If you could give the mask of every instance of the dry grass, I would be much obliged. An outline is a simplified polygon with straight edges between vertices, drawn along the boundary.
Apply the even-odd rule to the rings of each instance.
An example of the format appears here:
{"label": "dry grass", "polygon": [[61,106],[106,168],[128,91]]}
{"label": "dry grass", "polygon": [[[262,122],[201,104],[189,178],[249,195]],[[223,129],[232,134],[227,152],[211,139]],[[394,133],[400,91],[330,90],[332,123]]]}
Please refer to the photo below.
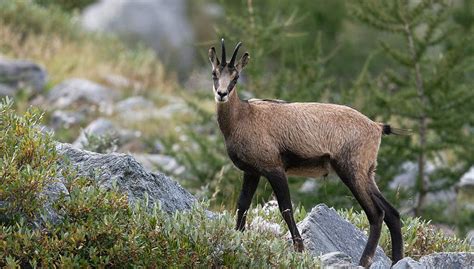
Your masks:
{"label": "dry grass", "polygon": [[132,50],[127,48],[119,42],[108,37],[98,37],[83,33],[84,38],[71,40],[63,35],[53,33],[49,34],[26,34],[16,31],[14,26],[0,22],[0,55],[10,58],[30,59],[44,66],[48,71],[50,85],[54,85],[67,78],[78,77],[89,79],[101,83],[108,84],[107,76],[112,75],[122,76],[135,83],[125,86],[129,90],[133,90],[135,94],[139,93],[144,94],[150,89],[157,89],[161,92],[169,92],[176,88],[176,82],[166,74],[164,67],[156,57],[155,53],[148,49],[140,49]]}

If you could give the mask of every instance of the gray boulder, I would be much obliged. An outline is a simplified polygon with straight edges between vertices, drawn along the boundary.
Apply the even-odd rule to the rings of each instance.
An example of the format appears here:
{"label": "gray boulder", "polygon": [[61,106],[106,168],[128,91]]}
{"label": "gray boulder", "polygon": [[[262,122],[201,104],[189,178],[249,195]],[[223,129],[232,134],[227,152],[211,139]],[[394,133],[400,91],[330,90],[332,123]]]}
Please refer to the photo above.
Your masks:
{"label": "gray boulder", "polygon": [[86,115],[83,113],[79,111],[71,111],[57,110],[52,113],[50,122],[50,126],[54,129],[56,130],[60,128],[69,128],[69,127],[78,125],[86,119]]}
{"label": "gray boulder", "polygon": [[[318,256],[328,253],[337,251],[342,252],[350,256],[352,260],[358,263],[367,242],[367,236],[352,224],[337,214],[333,208],[328,208],[325,204],[320,204],[313,208],[306,218],[297,225],[305,244],[305,248],[311,253]],[[388,268],[390,267],[391,261],[385,254],[381,248],[377,247],[376,253],[373,262],[379,262]]]}
{"label": "gray boulder", "polygon": [[47,80],[47,74],[44,68],[33,62],[24,60],[9,60],[0,58],[0,95],[14,95],[19,89],[26,89],[31,91],[34,93],[38,93],[43,90]]}
{"label": "gray boulder", "polygon": [[98,108],[102,112],[110,113],[112,109],[112,103],[118,96],[117,92],[111,89],[85,79],[69,79],[56,86],[48,93],[47,102],[52,108],[59,109],[68,109],[82,107],[91,108],[89,107]]}
{"label": "gray boulder", "polygon": [[141,96],[134,96],[116,103],[114,109],[114,111],[121,121],[130,122],[146,121],[153,118],[158,111],[153,102]]}
{"label": "gray boulder", "polygon": [[78,149],[69,144],[57,143],[57,149],[59,154],[66,157],[77,171],[78,175],[96,178],[100,186],[109,189],[116,185],[119,189],[127,194],[130,204],[143,199],[147,196],[151,206],[158,203],[165,212],[190,209],[196,200],[192,195],[181,187],[178,183],[161,173],[152,173],[145,170],[131,155],[113,153],[111,154],[99,154]]}
{"label": "gray boulder", "polygon": [[134,42],[141,40],[157,51],[162,61],[166,64],[176,67],[182,72],[186,72],[191,68],[194,57],[194,30],[189,20],[188,7],[188,0],[162,0],[146,1],[124,0],[119,1],[113,0],[101,0],[85,9],[82,18],[82,22],[86,29],[97,31],[111,32],[120,36],[124,39]]}
{"label": "gray boulder", "polygon": [[[98,118],[92,122],[83,130],[81,132],[78,138],[74,141],[73,146],[77,148],[83,149],[89,146],[89,142],[88,135],[92,135],[98,137],[102,137],[106,136],[111,139],[114,140],[114,144],[110,146],[120,146],[125,144],[140,136],[140,134],[133,131],[119,128],[113,123],[109,120],[102,118]],[[110,149],[111,151],[115,151],[115,149]]]}
{"label": "gray boulder", "polygon": [[451,253],[447,252],[441,253],[436,253],[425,256],[422,257],[418,262],[409,257],[403,259],[396,263],[392,268],[395,269],[422,269],[426,268],[449,269],[461,269],[474,268],[474,252],[455,252]]}
{"label": "gray boulder", "polygon": [[153,109],[154,105],[152,101],[146,99],[145,97],[141,96],[133,96],[119,102],[115,105],[115,110],[119,112],[127,112],[127,113],[138,110],[149,109]]}

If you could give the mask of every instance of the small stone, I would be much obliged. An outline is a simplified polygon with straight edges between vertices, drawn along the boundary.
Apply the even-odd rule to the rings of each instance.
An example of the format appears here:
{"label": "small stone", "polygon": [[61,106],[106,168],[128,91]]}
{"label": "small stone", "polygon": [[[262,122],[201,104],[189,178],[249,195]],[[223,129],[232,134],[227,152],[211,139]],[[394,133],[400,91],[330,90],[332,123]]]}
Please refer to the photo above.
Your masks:
{"label": "small stone", "polygon": [[33,62],[25,60],[12,60],[0,58],[0,95],[14,95],[18,90],[25,89],[37,93],[42,92],[47,80],[47,74],[44,68]]}

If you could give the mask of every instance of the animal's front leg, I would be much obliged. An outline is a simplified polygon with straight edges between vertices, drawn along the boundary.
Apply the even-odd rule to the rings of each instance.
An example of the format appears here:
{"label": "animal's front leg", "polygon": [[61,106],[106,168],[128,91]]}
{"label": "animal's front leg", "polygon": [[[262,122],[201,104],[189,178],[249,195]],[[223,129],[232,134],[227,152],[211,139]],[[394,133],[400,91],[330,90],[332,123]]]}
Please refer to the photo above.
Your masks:
{"label": "animal's front leg", "polygon": [[237,220],[235,229],[241,231],[245,231],[245,226],[247,211],[249,209],[251,202],[253,196],[259,183],[260,175],[251,173],[244,172],[244,175],[242,189],[239,198],[237,206]]}
{"label": "animal's front leg", "polygon": [[292,237],[294,247],[296,251],[301,252],[304,250],[304,246],[303,241],[297,227],[294,219],[293,212],[290,195],[287,178],[284,172],[279,170],[268,173],[266,176],[268,179],[277,198],[280,211],[284,219],[287,224]]}

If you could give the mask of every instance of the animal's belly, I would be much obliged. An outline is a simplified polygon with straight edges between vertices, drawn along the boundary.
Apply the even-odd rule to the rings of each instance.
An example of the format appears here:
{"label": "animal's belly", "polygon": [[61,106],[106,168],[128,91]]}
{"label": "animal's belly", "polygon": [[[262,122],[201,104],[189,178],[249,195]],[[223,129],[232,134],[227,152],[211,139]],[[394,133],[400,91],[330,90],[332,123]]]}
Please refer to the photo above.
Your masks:
{"label": "animal's belly", "polygon": [[291,168],[286,171],[287,175],[292,176],[313,177],[320,177],[328,175],[330,171],[329,167],[325,166],[319,166],[315,167],[309,167]]}

